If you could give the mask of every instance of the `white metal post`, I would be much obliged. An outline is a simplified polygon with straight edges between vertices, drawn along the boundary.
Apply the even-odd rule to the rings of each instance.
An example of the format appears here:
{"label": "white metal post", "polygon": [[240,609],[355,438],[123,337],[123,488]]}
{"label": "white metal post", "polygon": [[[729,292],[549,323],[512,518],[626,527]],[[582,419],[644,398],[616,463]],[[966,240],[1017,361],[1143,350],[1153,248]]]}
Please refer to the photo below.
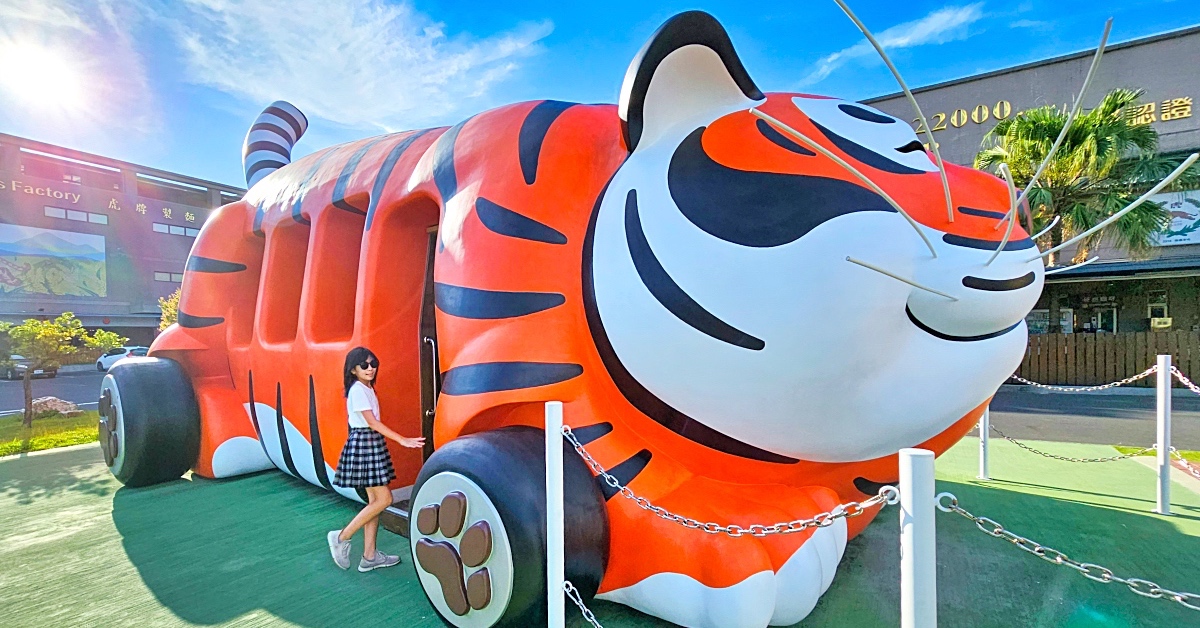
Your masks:
{"label": "white metal post", "polygon": [[907,448],[899,451],[901,548],[901,628],[935,628],[937,624],[936,559],[934,453],[927,450]]}
{"label": "white metal post", "polygon": [[547,524],[546,531],[547,578],[548,628],[563,628],[565,624],[565,613],[563,584],[565,580],[564,498],[563,493],[563,405],[558,400],[545,403],[545,417],[546,501]]}
{"label": "white metal post", "polygon": [[1172,514],[1170,508],[1171,411],[1172,391],[1171,355],[1157,355],[1157,395],[1157,456],[1158,470],[1157,503],[1155,512],[1164,515]]}
{"label": "white metal post", "polygon": [[990,422],[990,404],[983,412],[979,425],[979,470],[977,478],[983,480],[990,480],[989,469],[989,444]]}

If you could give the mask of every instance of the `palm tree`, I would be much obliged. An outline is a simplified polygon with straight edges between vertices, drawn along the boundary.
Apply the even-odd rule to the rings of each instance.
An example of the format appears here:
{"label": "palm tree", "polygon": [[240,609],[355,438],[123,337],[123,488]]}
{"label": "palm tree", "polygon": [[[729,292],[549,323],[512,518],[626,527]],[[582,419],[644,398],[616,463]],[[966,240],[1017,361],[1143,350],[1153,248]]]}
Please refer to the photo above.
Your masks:
{"label": "palm tree", "polygon": [[[1179,166],[1183,159],[1158,154],[1158,133],[1148,124],[1134,124],[1131,113],[1137,109],[1144,90],[1116,89],[1106,94],[1096,108],[1078,115],[1027,198],[1035,232],[1050,224],[1057,215],[1060,220],[1039,245],[1055,246],[1121,210]],[[1069,118],[1069,109],[1050,105],[1022,112],[1013,118],[1000,121],[984,138],[984,147],[975,158],[975,168],[990,169],[1006,162],[1019,189],[1023,189],[1033,177]],[[1082,262],[1105,235],[1134,257],[1143,257],[1154,244],[1157,235],[1169,225],[1170,214],[1157,203],[1146,202],[1106,228],[1080,242],[1072,261]],[[1200,168],[1193,167],[1178,178],[1165,191],[1194,188],[1200,181]]]}

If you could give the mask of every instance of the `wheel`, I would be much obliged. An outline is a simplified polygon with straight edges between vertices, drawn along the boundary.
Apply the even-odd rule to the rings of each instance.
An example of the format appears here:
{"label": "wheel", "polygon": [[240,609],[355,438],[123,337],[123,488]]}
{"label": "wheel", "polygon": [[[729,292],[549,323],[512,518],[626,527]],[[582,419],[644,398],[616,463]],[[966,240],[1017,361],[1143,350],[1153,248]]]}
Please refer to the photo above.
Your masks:
{"label": "wheel", "polygon": [[178,478],[195,463],[199,452],[199,410],[189,378],[177,362],[167,359],[146,357],[126,360],[110,369],[102,381],[99,405],[99,437],[105,461],[113,475],[125,485],[133,487],[150,485]]}
{"label": "wheel", "polygon": [[6,373],[6,379],[11,380],[17,380],[17,375],[14,369],[8,369]]}
{"label": "wheel", "polygon": [[[545,484],[544,431],[528,427],[510,427],[461,437],[436,450],[422,468],[412,492],[409,537],[419,581],[428,600],[447,624],[461,628],[545,625],[547,621],[545,560]],[[607,564],[609,539],[606,504],[593,477],[583,461],[564,444],[564,479],[566,546],[566,576],[589,602],[596,592]]]}
{"label": "wheel", "polygon": [[50,371],[45,374],[49,378],[56,378],[57,376],[57,370],[53,370],[55,371]]}
{"label": "wheel", "polygon": [[100,372],[104,372],[105,370],[101,362],[97,360],[96,366],[98,371]]}

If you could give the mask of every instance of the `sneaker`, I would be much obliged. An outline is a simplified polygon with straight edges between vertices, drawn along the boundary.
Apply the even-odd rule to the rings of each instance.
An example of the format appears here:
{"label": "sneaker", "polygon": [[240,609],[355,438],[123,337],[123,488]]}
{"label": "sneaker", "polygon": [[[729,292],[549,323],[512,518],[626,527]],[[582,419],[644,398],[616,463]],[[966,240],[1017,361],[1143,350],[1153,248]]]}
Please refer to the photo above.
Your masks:
{"label": "sneaker", "polygon": [[377,551],[373,559],[368,559],[364,556],[361,560],[358,567],[358,571],[363,572],[367,572],[379,568],[390,567],[400,563],[400,557],[396,555],[390,555]]}
{"label": "sneaker", "polygon": [[327,541],[334,561],[338,567],[344,570],[349,568],[351,544],[349,541],[341,541],[339,538],[342,530],[332,530],[327,535]]}

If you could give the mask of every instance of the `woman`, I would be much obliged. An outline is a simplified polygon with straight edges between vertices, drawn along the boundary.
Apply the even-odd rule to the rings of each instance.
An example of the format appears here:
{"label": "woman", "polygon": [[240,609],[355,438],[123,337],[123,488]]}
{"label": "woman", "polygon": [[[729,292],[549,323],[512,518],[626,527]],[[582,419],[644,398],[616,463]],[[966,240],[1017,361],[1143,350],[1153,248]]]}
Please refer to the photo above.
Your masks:
{"label": "woman", "polygon": [[401,557],[380,552],[376,548],[379,515],[392,503],[392,497],[387,485],[396,477],[385,439],[392,439],[404,447],[419,448],[424,445],[424,438],[410,438],[401,436],[380,422],[379,405],[374,389],[379,365],[377,357],[365,347],[356,347],[347,354],[344,369],[344,395],[347,400],[349,434],[340,456],[333,483],[344,487],[365,489],[369,502],[344,529],[330,531],[326,537],[335,563],[342,569],[348,569],[350,562],[351,537],[361,528],[364,532],[364,551],[358,569],[361,573],[398,564]]}

